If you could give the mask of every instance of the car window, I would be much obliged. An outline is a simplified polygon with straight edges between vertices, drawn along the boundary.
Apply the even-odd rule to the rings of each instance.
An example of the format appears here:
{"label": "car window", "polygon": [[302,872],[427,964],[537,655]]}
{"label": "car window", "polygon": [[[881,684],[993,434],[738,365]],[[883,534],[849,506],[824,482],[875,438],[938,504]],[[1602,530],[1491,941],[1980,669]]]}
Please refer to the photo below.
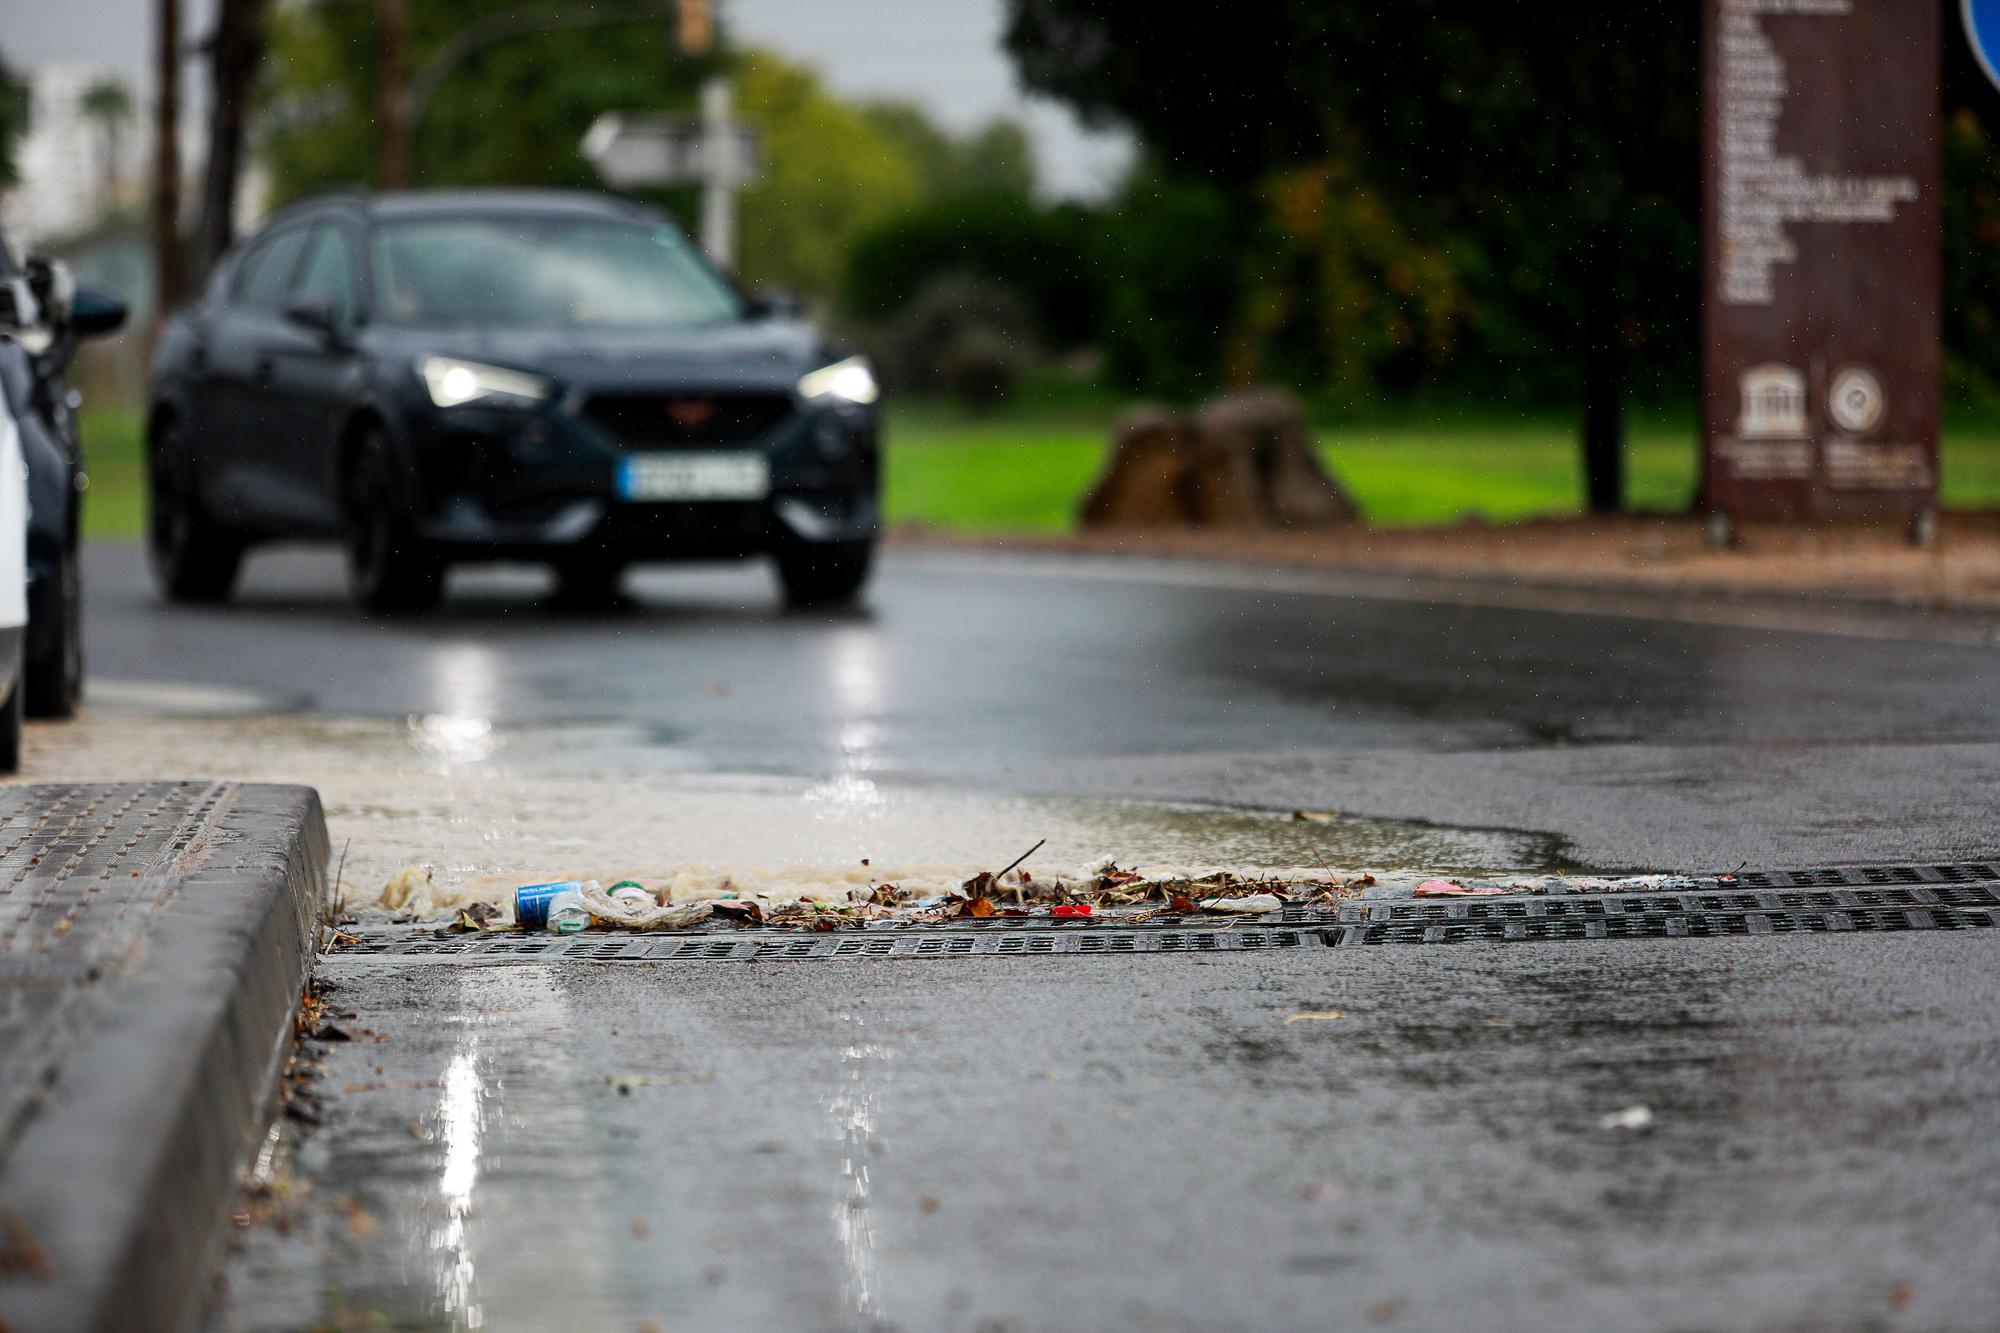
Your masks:
{"label": "car window", "polygon": [[714,324],[741,318],[741,303],[729,286],[675,228],[586,218],[513,216],[456,216],[397,221],[376,228],[370,252],[377,315],[390,323],[417,326],[626,329]]}
{"label": "car window", "polygon": [[302,227],[294,227],[263,241],[246,257],[241,275],[235,289],[236,303],[246,308],[276,312],[281,309],[301,252],[310,233]]}
{"label": "car window", "polygon": [[345,328],[353,322],[357,306],[356,285],[356,266],[351,243],[341,228],[333,224],[324,224],[314,229],[312,245],[293,293],[295,300],[323,303],[332,309],[337,324]]}

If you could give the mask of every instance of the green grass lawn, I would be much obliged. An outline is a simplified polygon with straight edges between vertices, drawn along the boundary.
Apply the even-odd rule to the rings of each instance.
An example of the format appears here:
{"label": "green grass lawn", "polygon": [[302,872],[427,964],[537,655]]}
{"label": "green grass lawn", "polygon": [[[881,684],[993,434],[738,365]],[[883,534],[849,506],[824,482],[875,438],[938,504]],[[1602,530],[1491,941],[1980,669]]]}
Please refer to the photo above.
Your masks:
{"label": "green grass lawn", "polygon": [[[1321,451],[1375,522],[1434,525],[1475,513],[1497,520],[1579,512],[1582,483],[1574,419],[1554,412],[1511,417],[1457,410],[1433,413],[1404,410],[1318,429]],[[1024,412],[981,419],[927,403],[894,406],[889,419],[887,506],[891,521],[914,521],[956,530],[1046,532],[1066,529],[1103,459],[1112,411]],[[1634,412],[1629,419],[1627,502],[1635,509],[1678,510],[1688,506],[1698,480],[1698,436],[1692,413]],[[1947,507],[2000,507],[2000,419],[1985,414],[1951,413],[1944,429],[1942,490]]]}
{"label": "green grass lawn", "polygon": [[144,503],[141,413],[137,406],[98,406],[94,401],[83,410],[82,426],[90,486],[84,497],[84,528],[87,536],[101,538],[130,538],[140,536],[144,523]]}
{"label": "green grass lawn", "polygon": [[[1325,428],[1318,432],[1323,453],[1375,521],[1404,524],[1446,522],[1475,510],[1495,519],[1576,510],[1582,485],[1570,427],[1558,417],[1515,419],[1457,417],[1440,420],[1404,418]],[[1109,421],[972,419],[921,406],[891,413],[886,504],[891,518],[967,530],[1055,531],[1066,528],[1104,458]],[[1691,423],[1638,420],[1631,430],[1628,495],[1637,508],[1684,507],[1696,479],[1695,440]]]}
{"label": "green grass lawn", "polygon": [[[1114,406],[1086,401],[1024,406],[991,416],[973,416],[940,404],[904,401],[889,407],[886,503],[889,520],[971,532],[1048,532],[1065,530],[1102,461]],[[1476,511],[1495,520],[1578,512],[1581,483],[1573,421],[1555,412],[1523,416],[1404,409],[1319,430],[1322,451],[1374,521],[1395,524],[1443,523]],[[86,502],[87,531],[96,537],[135,537],[143,527],[143,503],[139,416],[135,409],[87,407],[85,428],[92,483]],[[1692,413],[1634,413],[1629,423],[1628,500],[1634,508],[1675,510],[1689,503],[1697,477],[1697,439]],[[2000,507],[2000,417],[1967,411],[1947,413],[1943,447],[1943,502],[1955,508]]]}

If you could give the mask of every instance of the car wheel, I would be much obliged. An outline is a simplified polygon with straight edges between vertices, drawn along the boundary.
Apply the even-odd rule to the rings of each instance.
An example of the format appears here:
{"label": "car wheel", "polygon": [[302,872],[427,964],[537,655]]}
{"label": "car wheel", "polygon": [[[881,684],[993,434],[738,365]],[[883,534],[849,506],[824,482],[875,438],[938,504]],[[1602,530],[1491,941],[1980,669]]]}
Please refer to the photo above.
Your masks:
{"label": "car wheel", "polygon": [[82,698],[84,678],[81,613],[81,575],[78,551],[69,547],[58,564],[57,616],[44,651],[27,659],[24,674],[26,714],[39,718],[66,718],[73,715]]}
{"label": "car wheel", "polygon": [[849,603],[857,596],[869,576],[874,549],[872,542],[846,542],[794,547],[780,552],[777,557],[778,576],[787,604],[795,608],[830,606]]}
{"label": "car wheel", "polygon": [[168,600],[181,603],[212,604],[228,600],[240,571],[244,548],[243,540],[213,522],[203,510],[189,464],[177,446],[177,429],[163,424],[153,443],[149,472],[148,549],[157,585]]}
{"label": "car wheel", "polygon": [[443,593],[445,564],[434,548],[417,537],[396,498],[391,478],[387,439],[379,432],[372,432],[357,451],[348,475],[345,493],[345,540],[349,586],[354,600],[366,609],[385,612],[422,610],[435,606]]}
{"label": "car wheel", "polygon": [[20,767],[24,719],[25,675],[17,677],[4,705],[0,705],[0,773],[16,773]]}
{"label": "car wheel", "polygon": [[571,609],[603,609],[616,606],[622,601],[622,582],[626,567],[625,561],[605,557],[574,557],[554,563],[556,586],[553,601],[560,607]]}

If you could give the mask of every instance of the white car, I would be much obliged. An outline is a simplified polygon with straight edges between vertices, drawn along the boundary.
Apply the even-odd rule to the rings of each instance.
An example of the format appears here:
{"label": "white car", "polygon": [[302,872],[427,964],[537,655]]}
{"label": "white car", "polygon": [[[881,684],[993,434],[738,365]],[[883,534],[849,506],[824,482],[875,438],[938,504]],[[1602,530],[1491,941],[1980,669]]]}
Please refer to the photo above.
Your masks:
{"label": "white car", "polygon": [[[16,401],[29,381],[27,353],[12,336],[0,332],[0,689],[4,689],[4,702],[0,702],[0,772],[11,773],[19,769],[24,716],[24,658],[28,612],[27,585],[28,475],[16,413],[28,410],[27,402]],[[33,308],[33,298],[23,279],[5,279],[8,290],[0,300],[17,317]]]}

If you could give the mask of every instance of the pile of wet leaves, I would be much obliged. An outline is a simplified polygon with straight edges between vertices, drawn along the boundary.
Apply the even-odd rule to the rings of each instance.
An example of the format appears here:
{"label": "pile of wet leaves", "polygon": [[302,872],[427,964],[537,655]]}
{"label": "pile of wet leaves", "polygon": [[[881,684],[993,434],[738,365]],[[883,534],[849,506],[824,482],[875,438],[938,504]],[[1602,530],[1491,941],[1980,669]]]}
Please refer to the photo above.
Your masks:
{"label": "pile of wet leaves", "polygon": [[[1363,897],[1469,898],[1486,896],[1670,891],[1727,885],[1734,876],[1652,874],[1611,877],[1550,875],[1486,878],[1440,878],[1393,872],[1319,870],[1211,870],[1143,869],[1111,857],[1063,874],[1038,874],[1024,865],[1040,843],[999,871],[979,871],[951,888],[940,888],[934,873],[918,885],[886,879],[785,892],[761,891],[725,879],[690,893],[678,880],[632,878],[617,880],[606,889],[595,879],[532,886],[540,890],[574,888],[590,929],[638,931],[755,928],[816,932],[976,921],[1043,920],[1053,923],[1092,920],[1128,925],[1164,917],[1192,921],[1264,916],[1291,907],[1322,909]],[[433,897],[428,871],[412,866],[385,887],[381,903],[400,918],[443,935],[521,930],[515,902],[470,897],[451,903],[441,915],[416,908]]]}
{"label": "pile of wet leaves", "polygon": [[[664,902],[664,891],[635,880],[621,881],[608,893],[592,880],[578,885],[595,929],[785,928],[814,932],[864,928],[883,923],[916,925],[971,920],[1054,920],[1113,919],[1125,923],[1163,916],[1220,918],[1265,914],[1292,905],[1326,906],[1362,896],[1378,879],[1367,872],[1306,877],[1220,871],[1199,875],[1152,876],[1109,860],[1087,876],[1040,877],[1016,864],[998,873],[981,871],[950,893],[908,888],[893,882],[780,899],[728,890],[690,902]],[[456,906],[444,922],[428,922],[440,935],[517,929],[514,915],[499,903],[476,901]],[[652,905],[628,892],[635,889],[652,895]]]}
{"label": "pile of wet leaves", "polygon": [[[740,921],[753,914],[762,918],[752,923],[823,931],[866,925],[885,919],[909,923],[936,923],[972,919],[1030,919],[1075,920],[1102,916],[1127,921],[1162,916],[1257,916],[1293,905],[1325,906],[1358,897],[1377,882],[1373,874],[1327,875],[1320,879],[1283,878],[1220,871],[1197,877],[1151,877],[1109,861],[1088,878],[1039,879],[1030,871],[1011,868],[996,875],[985,871],[963,882],[956,893],[917,895],[888,882],[877,886],[865,896],[841,901],[801,898],[760,913],[753,900],[750,914],[728,913]],[[731,905],[716,902],[718,915]]]}

